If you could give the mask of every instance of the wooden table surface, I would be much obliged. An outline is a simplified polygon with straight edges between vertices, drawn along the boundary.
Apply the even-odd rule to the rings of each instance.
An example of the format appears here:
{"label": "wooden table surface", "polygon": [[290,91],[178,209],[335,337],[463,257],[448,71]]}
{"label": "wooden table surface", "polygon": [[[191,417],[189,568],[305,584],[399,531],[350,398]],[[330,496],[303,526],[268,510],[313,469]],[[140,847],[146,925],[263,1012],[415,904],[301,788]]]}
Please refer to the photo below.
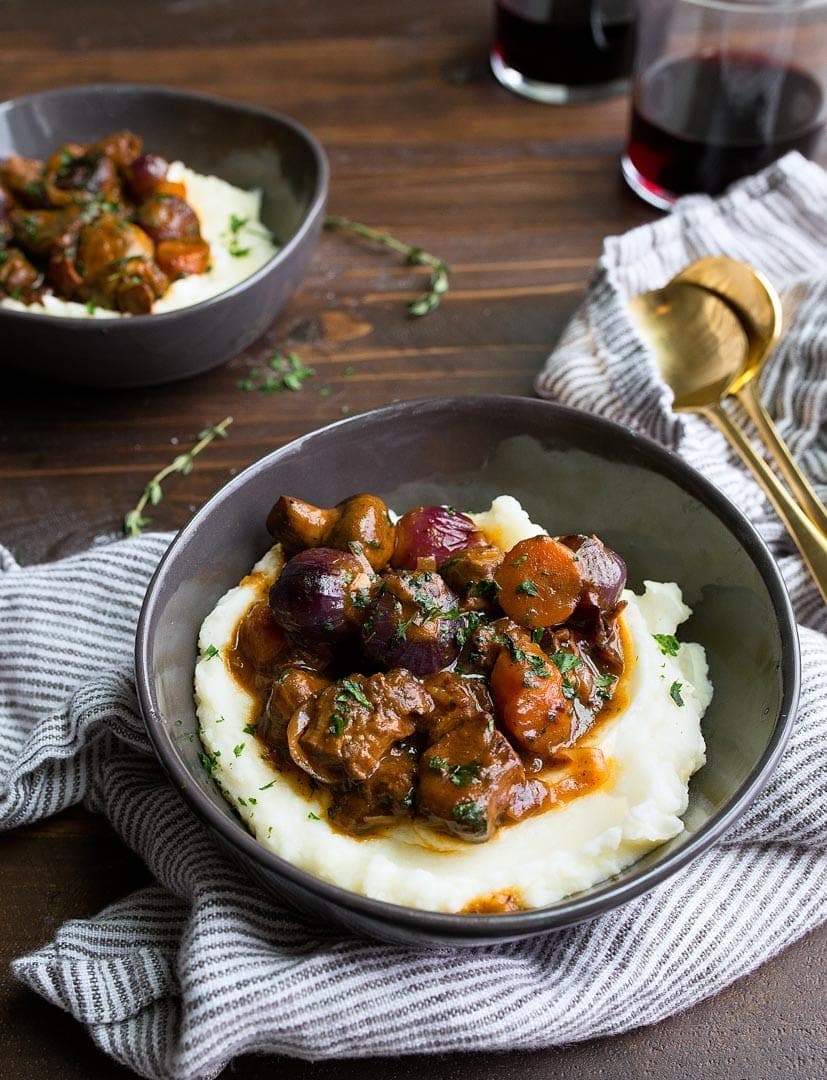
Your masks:
{"label": "wooden table surface", "polygon": [[[157,527],[176,528],[229,477],[274,447],[327,422],[392,401],[432,394],[491,392],[530,394],[535,373],[577,304],[604,237],[651,220],[656,215],[625,189],[617,171],[628,111],[624,99],[567,108],[541,107],[511,95],[496,84],[486,66],[489,0],[441,0],[422,4],[337,0],[188,0],[118,4],[84,0],[8,0],[0,6],[0,98],[73,83],[116,80],[167,84],[243,100],[287,112],[311,128],[327,149],[332,169],[330,210],[381,226],[440,255],[454,267],[452,291],[441,309],[421,321],[406,318],[405,303],[420,285],[422,274],[341,235],[324,235],[303,286],[262,340],[224,368],[179,385],[125,393],[78,391],[5,376],[0,394],[0,538],[23,563],[54,559],[115,530],[151,475],[205,426],[231,413],[235,419],[229,440],[207,450],[189,477],[172,479],[154,516]],[[823,1018],[827,934],[815,933],[717,997],[647,1030],[548,1052],[288,1065],[301,1080],[450,1077],[641,1077],[817,1077],[826,1051]],[[90,914],[148,880],[147,871],[100,818],[75,810],[3,837],[0,849],[1,1077],[73,1080],[129,1075],[98,1052],[75,1022],[10,980],[8,960],[47,941],[64,919]],[[294,349],[318,374],[300,392],[265,395],[240,391],[237,381],[275,350]],[[284,1060],[245,1058],[225,1074],[252,1080],[287,1066]]]}

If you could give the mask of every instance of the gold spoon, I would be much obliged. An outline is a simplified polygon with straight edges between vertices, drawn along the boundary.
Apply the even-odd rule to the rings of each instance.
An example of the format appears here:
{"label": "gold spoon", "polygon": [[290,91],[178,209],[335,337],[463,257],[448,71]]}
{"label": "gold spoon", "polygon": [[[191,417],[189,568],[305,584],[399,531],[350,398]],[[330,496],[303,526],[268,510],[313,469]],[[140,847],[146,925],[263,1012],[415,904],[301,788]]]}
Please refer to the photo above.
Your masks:
{"label": "gold spoon", "polygon": [[781,333],[782,319],[780,299],[775,289],[764,275],[747,264],[724,256],[715,256],[697,260],[675,277],[674,281],[692,283],[713,292],[731,306],[744,324],[749,341],[749,356],[746,366],[727,389],[726,393],[735,396],[752,420],[771,455],[803,510],[827,537],[827,510],[796,462],[763,404],[758,389],[758,378]]}
{"label": "gold spoon", "polygon": [[673,391],[675,410],[698,413],[717,425],[758,481],[791,535],[827,602],[827,540],[804,513],[764,460],[753,448],[740,427],[723,408],[721,401],[727,390],[746,368],[749,362],[749,339],[743,325],[728,304],[703,288],[689,283],[674,282],[661,289],[641,294],[630,301],[631,314],[654,352],[663,378]]}

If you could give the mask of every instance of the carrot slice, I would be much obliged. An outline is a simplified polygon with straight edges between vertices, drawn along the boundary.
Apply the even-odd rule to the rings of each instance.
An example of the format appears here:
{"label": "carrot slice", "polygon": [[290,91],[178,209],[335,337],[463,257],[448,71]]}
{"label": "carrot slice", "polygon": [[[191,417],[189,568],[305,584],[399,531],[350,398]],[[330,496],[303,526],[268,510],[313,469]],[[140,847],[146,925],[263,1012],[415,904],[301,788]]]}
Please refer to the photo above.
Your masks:
{"label": "carrot slice", "polygon": [[493,577],[501,589],[497,599],[508,616],[530,629],[559,625],[571,617],[577,605],[583,586],[574,551],[548,535],[540,535],[519,542],[507,554]]}
{"label": "carrot slice", "polygon": [[186,201],[186,186],[181,182],[170,181],[166,179],[157,181],[152,190],[152,195],[166,195],[175,196]]}
{"label": "carrot slice", "polygon": [[502,725],[514,742],[524,750],[548,761],[560,747],[571,741],[573,718],[570,702],[565,695],[561,672],[545,653],[522,632],[505,633],[505,643],[495,663],[490,680],[491,692],[497,715]]}
{"label": "carrot slice", "polygon": [[164,240],[157,244],[156,251],[156,262],[167,275],[174,279],[179,277],[204,273],[208,269],[210,252],[208,243],[202,240]]}

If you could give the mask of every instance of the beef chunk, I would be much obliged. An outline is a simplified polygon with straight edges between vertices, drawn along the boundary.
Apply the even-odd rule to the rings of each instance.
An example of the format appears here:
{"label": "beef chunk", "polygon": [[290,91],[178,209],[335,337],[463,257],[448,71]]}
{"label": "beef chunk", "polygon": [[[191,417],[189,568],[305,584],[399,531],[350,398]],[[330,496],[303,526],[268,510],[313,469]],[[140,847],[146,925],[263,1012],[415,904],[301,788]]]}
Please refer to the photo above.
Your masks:
{"label": "beef chunk", "polygon": [[22,252],[15,248],[0,249],[0,295],[5,295],[25,303],[31,303],[39,297],[42,283],[42,276]]}
{"label": "beef chunk", "polygon": [[373,774],[392,745],[412,735],[420,718],[432,710],[433,702],[420,681],[404,670],[396,669],[386,674],[368,676],[356,675],[338,681],[317,695],[298,710],[291,725],[301,734],[290,742],[291,756],[298,765],[323,782],[332,783],[346,779],[363,781]]}
{"label": "beef chunk", "polygon": [[496,600],[499,588],[494,580],[494,574],[505,556],[500,549],[490,545],[478,545],[446,560],[440,567],[440,572],[446,583],[460,597],[462,609],[491,612],[497,608]]}
{"label": "beef chunk", "polygon": [[503,635],[509,628],[522,629],[506,618],[490,623],[481,625],[470,633],[464,645],[456,668],[463,674],[489,676],[502,648]]}
{"label": "beef chunk", "polygon": [[285,668],[273,682],[265,707],[258,724],[258,732],[273,749],[283,753],[287,751],[287,728],[291,718],[297,709],[330,684],[329,680],[313,671],[300,668]]}
{"label": "beef chunk", "polygon": [[519,757],[507,740],[495,727],[492,719],[479,716],[464,721],[449,731],[434,743],[423,753],[420,761],[417,809],[433,826],[469,841],[483,842],[492,836],[514,800],[514,788],[523,788],[526,783],[525,771]]}
{"label": "beef chunk", "polygon": [[329,812],[331,818],[337,826],[350,833],[364,834],[401,817],[411,817],[413,812],[415,783],[417,772],[418,752],[414,742],[403,741],[395,745],[381,758],[375,771],[365,780],[357,784],[350,784],[336,790]]}
{"label": "beef chunk", "polygon": [[467,677],[445,671],[441,671],[424,678],[424,684],[434,703],[434,710],[423,719],[423,726],[429,742],[434,742],[451,729],[466,720],[481,716],[488,720],[493,714],[493,705],[485,681],[476,677]]}

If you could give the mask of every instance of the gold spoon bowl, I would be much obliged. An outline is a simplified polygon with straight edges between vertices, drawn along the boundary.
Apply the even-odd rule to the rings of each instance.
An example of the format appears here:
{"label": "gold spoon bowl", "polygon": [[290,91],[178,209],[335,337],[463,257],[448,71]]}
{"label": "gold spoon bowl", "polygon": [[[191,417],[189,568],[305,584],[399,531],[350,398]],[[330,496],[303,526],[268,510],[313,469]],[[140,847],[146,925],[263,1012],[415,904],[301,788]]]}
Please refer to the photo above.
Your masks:
{"label": "gold spoon bowl", "polygon": [[675,410],[700,414],[717,425],[758,481],[791,535],[827,602],[827,539],[802,510],[765,461],[754,449],[741,428],[723,407],[722,399],[745,372],[750,362],[750,344],[747,330],[730,305],[713,293],[693,283],[674,281],[664,288],[639,295],[630,301],[631,313],[642,334],[652,348],[664,380],[673,391]]}
{"label": "gold spoon bowl", "polygon": [[774,287],[763,274],[747,264],[724,256],[712,256],[695,261],[673,279],[677,282],[695,284],[713,293],[732,307],[743,323],[749,340],[749,350],[746,365],[725,392],[735,397],[744,408],[802,509],[821,532],[827,537],[827,510],[793,457],[762,402],[758,387],[758,379],[781,334],[782,316],[780,299]]}

